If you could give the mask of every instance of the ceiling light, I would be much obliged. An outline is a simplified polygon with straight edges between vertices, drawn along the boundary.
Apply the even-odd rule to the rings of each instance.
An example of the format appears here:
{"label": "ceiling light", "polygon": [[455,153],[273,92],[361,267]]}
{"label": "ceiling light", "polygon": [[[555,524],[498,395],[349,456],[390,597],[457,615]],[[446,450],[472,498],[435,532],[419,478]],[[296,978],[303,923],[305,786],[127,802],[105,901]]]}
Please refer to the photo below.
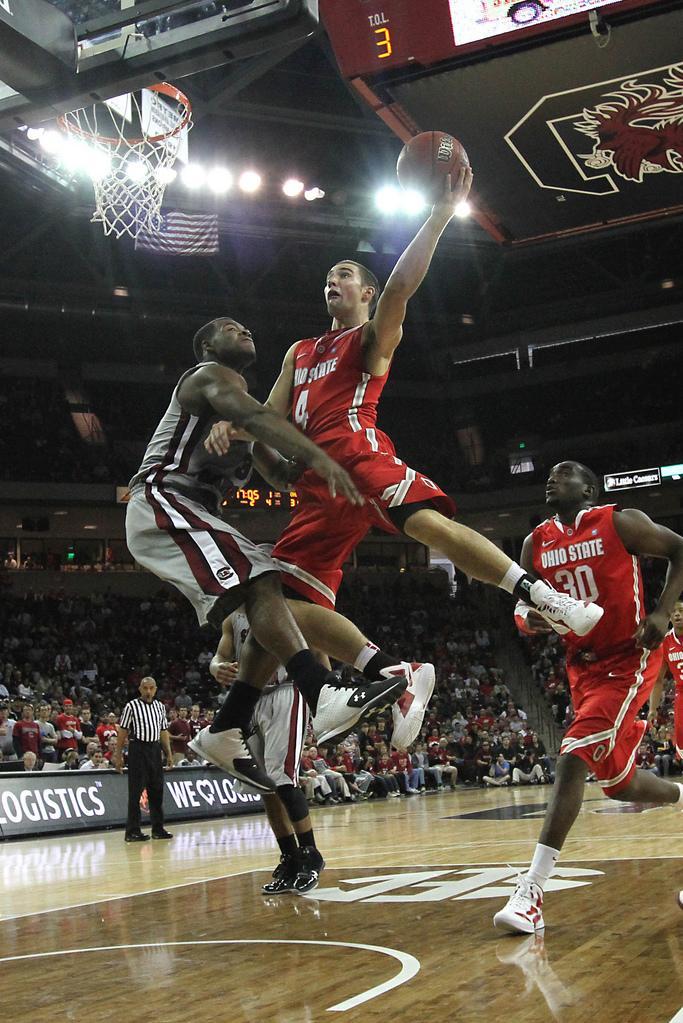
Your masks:
{"label": "ceiling light", "polygon": [[393,186],[385,186],[378,191],[375,196],[375,204],[378,210],[383,213],[388,214],[396,212],[401,205],[401,194],[397,188]]}
{"label": "ceiling light", "polygon": [[221,194],[230,190],[233,185],[233,174],[226,168],[217,167],[208,172],[207,179],[207,184],[210,190],[217,194]]}
{"label": "ceiling light", "polygon": [[468,201],[461,201],[455,208],[455,215],[462,219],[467,218],[472,213],[472,208]]}
{"label": "ceiling light", "polygon": [[285,181],[282,186],[282,190],[285,195],[292,198],[298,197],[304,192],[305,186],[303,182],[295,178],[290,178]]}
{"label": "ceiling light", "polygon": [[95,524],[87,524],[83,526],[83,529],[88,530],[93,530],[97,529],[97,525]]}
{"label": "ceiling light", "polygon": [[326,192],[318,187],[313,188],[309,189],[304,192],[304,198],[308,201],[314,201],[325,197]]}
{"label": "ceiling light", "polygon": [[134,183],[140,183],[144,181],[147,176],[148,168],[146,164],[140,160],[128,160],[125,165],[126,176]]}
{"label": "ceiling light", "polygon": [[99,181],[106,177],[111,171],[111,159],[107,152],[90,148],[88,152],[88,162],[85,169],[90,178],[94,181]]}
{"label": "ceiling light", "polygon": [[661,288],[665,290],[671,289],[675,287],[675,281],[672,279],[665,279],[661,281]]}
{"label": "ceiling light", "polygon": [[158,181],[163,184],[168,184],[175,180],[178,172],[173,167],[167,166],[161,166],[156,170],[155,175]]}
{"label": "ceiling light", "polygon": [[262,181],[261,175],[257,172],[252,170],[247,170],[242,173],[239,179],[239,186],[241,190],[247,193],[255,193],[261,187]]}
{"label": "ceiling light", "polygon": [[50,154],[57,154],[64,147],[66,140],[63,134],[53,129],[51,129],[42,133],[40,140],[40,145],[43,150]]}
{"label": "ceiling light", "polygon": [[185,187],[191,189],[196,189],[200,187],[204,184],[206,177],[206,173],[203,167],[197,164],[187,164],[182,170],[180,174],[181,180]]}
{"label": "ceiling light", "polygon": [[41,128],[37,128],[29,127],[26,132],[26,136],[29,141],[36,141],[40,139],[44,133],[45,129]]}
{"label": "ceiling light", "polygon": [[404,212],[410,215],[416,215],[422,212],[426,206],[426,200],[422,193],[412,189],[408,189],[403,192],[401,205]]}

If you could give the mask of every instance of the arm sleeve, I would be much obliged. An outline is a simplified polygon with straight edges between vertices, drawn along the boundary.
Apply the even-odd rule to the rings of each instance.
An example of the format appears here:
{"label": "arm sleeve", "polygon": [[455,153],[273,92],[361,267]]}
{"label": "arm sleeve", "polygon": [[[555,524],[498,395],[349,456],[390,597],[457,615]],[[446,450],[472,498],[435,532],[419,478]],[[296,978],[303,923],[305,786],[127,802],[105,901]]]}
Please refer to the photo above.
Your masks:
{"label": "arm sleeve", "polygon": [[131,726],[132,720],[132,713],[130,708],[130,704],[126,704],[122,712],[121,717],[119,723],[121,727],[129,731]]}

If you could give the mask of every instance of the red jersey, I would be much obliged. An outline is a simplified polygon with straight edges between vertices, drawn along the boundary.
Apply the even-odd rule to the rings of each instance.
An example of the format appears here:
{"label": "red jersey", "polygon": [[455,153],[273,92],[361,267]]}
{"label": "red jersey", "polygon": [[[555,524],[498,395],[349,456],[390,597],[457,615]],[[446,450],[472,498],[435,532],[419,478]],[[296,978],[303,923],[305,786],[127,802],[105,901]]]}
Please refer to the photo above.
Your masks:
{"label": "red jersey", "polygon": [[103,750],[107,749],[107,741],[112,735],[116,738],[117,732],[116,724],[102,723],[96,727],[96,736]]}
{"label": "red jersey", "polygon": [[605,609],[602,619],[588,635],[580,637],[570,633],[563,637],[567,650],[568,663],[582,650],[590,650],[600,659],[622,654],[637,653],[633,635],[645,614],[642,578],[638,558],[627,551],[616,530],[613,519],[615,504],[580,510],[573,525],[565,525],[556,517],[546,520],[534,529],[532,534],[533,566],[536,572],[560,592],[566,592],[576,599],[596,602]]}
{"label": "red jersey", "polygon": [[673,629],[671,629],[664,638],[662,645],[664,657],[675,683],[677,693],[683,690],[683,636],[677,637]]}
{"label": "red jersey", "polygon": [[55,723],[56,730],[60,733],[57,744],[57,750],[62,751],[69,749],[78,749],[78,739],[82,736],[79,719],[71,713],[63,712],[57,716]]}
{"label": "red jersey", "polygon": [[40,728],[38,722],[34,720],[28,721],[24,719],[20,719],[14,724],[13,731],[13,737],[18,738],[21,746],[22,752],[32,752],[39,756],[40,751],[41,739]]}
{"label": "red jersey", "polygon": [[292,419],[311,439],[324,448],[343,443],[345,449],[352,448],[360,452],[384,450],[394,454],[393,444],[387,436],[376,430],[377,405],[388,376],[374,377],[365,370],[363,350],[361,346],[363,327],[332,331],[320,337],[300,341],[296,346],[292,395]]}

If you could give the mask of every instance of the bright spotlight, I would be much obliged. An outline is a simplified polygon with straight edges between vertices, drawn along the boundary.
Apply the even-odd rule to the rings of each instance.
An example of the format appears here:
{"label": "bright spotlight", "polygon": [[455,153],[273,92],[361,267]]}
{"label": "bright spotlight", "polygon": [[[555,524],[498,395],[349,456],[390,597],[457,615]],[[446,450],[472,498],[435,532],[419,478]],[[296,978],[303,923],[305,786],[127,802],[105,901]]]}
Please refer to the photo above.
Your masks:
{"label": "bright spotlight", "polygon": [[326,192],[318,187],[314,187],[305,191],[304,196],[305,200],[310,201],[314,201],[325,197]]}
{"label": "bright spotlight", "polygon": [[63,165],[70,173],[74,174],[80,171],[85,171],[88,167],[91,156],[88,146],[81,140],[72,138],[67,141],[60,153],[60,160]]}
{"label": "bright spotlight", "polygon": [[95,149],[90,149],[88,153],[88,162],[85,168],[90,178],[94,181],[100,181],[106,177],[111,171],[111,159],[108,153]]}
{"label": "bright spotlight", "polygon": [[285,195],[292,198],[298,197],[304,192],[305,186],[303,182],[294,178],[290,178],[285,181],[282,186],[282,190]]}
{"label": "bright spotlight", "polygon": [[53,129],[43,132],[40,138],[40,144],[42,149],[49,154],[53,155],[59,153],[65,144],[66,140],[63,134]]}
{"label": "bright spotlight", "polygon": [[206,173],[203,167],[197,164],[187,164],[181,172],[181,180],[184,186],[190,189],[195,189],[201,187],[204,183],[206,179]]}
{"label": "bright spotlight", "polygon": [[177,172],[173,167],[167,166],[161,166],[154,172],[157,179],[162,185],[170,184],[177,176]]}
{"label": "bright spotlight", "polygon": [[239,179],[239,186],[241,190],[247,193],[255,193],[261,187],[262,179],[260,175],[255,171],[250,170],[242,173]]}
{"label": "bright spotlight", "polygon": [[416,215],[422,212],[426,206],[426,201],[424,196],[419,192],[412,189],[408,189],[403,192],[401,205],[404,212],[410,215]]}
{"label": "bright spotlight", "polygon": [[130,160],[126,162],[125,167],[127,177],[134,183],[141,183],[147,177],[148,169],[146,164],[140,160]]}
{"label": "bright spotlight", "polygon": [[397,188],[393,186],[385,186],[378,191],[375,196],[375,205],[380,212],[387,214],[395,213],[402,206],[402,198],[401,194]]}
{"label": "bright spotlight", "polygon": [[207,184],[210,190],[217,194],[225,193],[231,189],[233,185],[233,176],[231,172],[225,168],[217,167],[209,172],[207,176]]}
{"label": "bright spotlight", "polygon": [[455,211],[456,216],[462,219],[467,218],[472,213],[472,208],[468,201],[462,201],[456,206]]}
{"label": "bright spotlight", "polygon": [[26,132],[26,136],[29,141],[36,141],[40,140],[46,130],[42,128],[37,128],[29,127]]}

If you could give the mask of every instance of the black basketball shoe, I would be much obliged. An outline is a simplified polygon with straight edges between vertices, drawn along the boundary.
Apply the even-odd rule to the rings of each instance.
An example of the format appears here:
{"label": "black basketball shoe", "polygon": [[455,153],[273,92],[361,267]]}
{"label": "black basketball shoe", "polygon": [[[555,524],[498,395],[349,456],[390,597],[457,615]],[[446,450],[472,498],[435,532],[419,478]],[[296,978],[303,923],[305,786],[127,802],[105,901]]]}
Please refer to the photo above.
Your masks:
{"label": "black basketball shoe", "polygon": [[299,849],[299,869],[293,883],[293,890],[299,894],[304,894],[318,887],[320,875],[325,866],[325,861],[317,848],[312,846],[305,846]]}
{"label": "black basketball shoe", "polygon": [[273,872],[271,881],[263,885],[262,892],[269,895],[276,894],[285,893],[294,891],[294,883],[299,875],[301,865],[298,851],[297,854],[283,854],[278,864]]}

